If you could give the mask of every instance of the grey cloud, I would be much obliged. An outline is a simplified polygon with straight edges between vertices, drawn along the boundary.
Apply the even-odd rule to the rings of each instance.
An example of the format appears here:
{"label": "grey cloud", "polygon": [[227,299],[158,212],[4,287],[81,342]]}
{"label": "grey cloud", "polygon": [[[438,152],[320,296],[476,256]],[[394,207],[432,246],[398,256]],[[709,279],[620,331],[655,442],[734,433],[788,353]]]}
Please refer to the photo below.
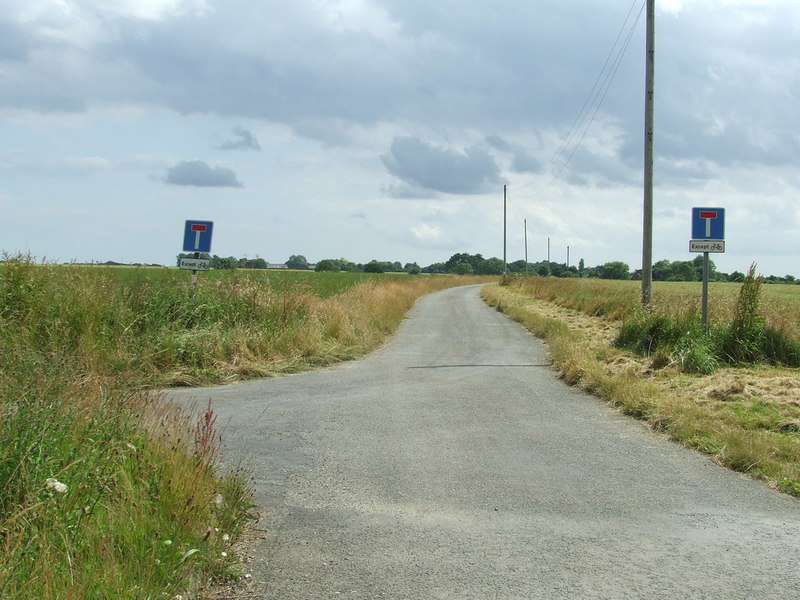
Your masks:
{"label": "grey cloud", "polygon": [[[398,31],[387,38],[366,28],[326,27],[306,0],[292,2],[227,0],[205,18],[193,16],[152,21],[108,19],[108,40],[89,50],[71,48],[0,18],[0,56],[12,57],[0,86],[0,104],[17,108],[78,111],[97,104],[145,104],[184,112],[263,119],[287,125],[302,136],[334,143],[349,143],[341,133],[355,126],[404,121],[439,127],[466,127],[508,135],[521,130],[555,129],[566,133],[590,89],[628,6],[601,0],[585,0],[578,11],[571,2],[514,2],[504,12],[489,3],[466,0],[454,12],[441,3],[409,0],[373,0],[368,7],[383,10]],[[800,161],[800,148],[792,136],[800,117],[800,88],[795,69],[796,24],[779,9],[764,9],[759,17],[735,29],[713,4],[687,3],[680,15],[660,17],[657,93],[657,149],[677,159],[717,156],[720,162],[744,160],[767,164]],[[641,161],[643,27],[641,22],[602,107],[604,112],[618,119],[629,135],[631,161]],[[725,137],[697,136],[714,107],[726,107],[742,117]],[[516,151],[511,167],[523,172],[535,172],[533,157]],[[747,133],[747,127],[772,134],[775,140],[767,148]],[[490,147],[507,153],[500,135],[486,139]],[[675,136],[669,143],[663,138],[666,132]]]}
{"label": "grey cloud", "polygon": [[509,153],[514,152],[514,145],[504,139],[498,135],[490,135],[485,138],[487,143],[491,145],[494,148],[503,152]]}
{"label": "grey cloud", "polygon": [[494,148],[502,152],[514,155],[513,156],[511,167],[512,170],[519,173],[537,173],[541,171],[542,165],[538,159],[537,159],[526,150],[520,146],[511,143],[497,135],[491,135],[486,137],[486,141]]}
{"label": "grey cloud", "polygon": [[232,132],[234,138],[223,142],[217,146],[217,149],[224,150],[248,150],[261,151],[261,146],[255,136],[249,131],[237,125]]}
{"label": "grey cloud", "polygon": [[410,186],[452,194],[477,194],[489,191],[490,185],[499,182],[500,170],[491,155],[483,148],[472,146],[461,152],[435,147],[417,138],[404,136],[394,138],[389,153],[380,157],[387,170]]}
{"label": "grey cloud", "polygon": [[382,185],[379,190],[387,196],[395,199],[412,200],[418,200],[422,199],[427,200],[439,198],[440,194],[436,192],[413,185],[409,185],[405,183]]}
{"label": "grey cloud", "polygon": [[184,161],[170,168],[164,180],[168,184],[176,185],[206,187],[242,187],[234,171],[225,167],[212,167],[205,162],[197,160],[198,161]]}
{"label": "grey cloud", "polygon": [[514,156],[511,167],[513,171],[520,173],[538,173],[542,170],[542,165],[540,161],[525,151],[520,149]]}

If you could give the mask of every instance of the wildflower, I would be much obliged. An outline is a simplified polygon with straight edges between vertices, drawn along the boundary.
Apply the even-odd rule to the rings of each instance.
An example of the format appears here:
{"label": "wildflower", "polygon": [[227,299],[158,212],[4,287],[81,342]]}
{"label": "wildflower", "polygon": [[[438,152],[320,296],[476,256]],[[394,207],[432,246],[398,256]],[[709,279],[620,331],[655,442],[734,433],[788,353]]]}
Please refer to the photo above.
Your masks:
{"label": "wildflower", "polygon": [[217,507],[221,507],[224,502],[224,498],[222,494],[218,493],[217,493],[214,499],[214,503]]}
{"label": "wildflower", "polygon": [[46,480],[46,489],[54,491],[58,493],[63,494],[68,491],[68,487],[65,483],[60,482],[55,478],[51,477]]}
{"label": "wildflower", "polygon": [[163,544],[168,546],[172,544],[172,540],[168,539],[163,541]]}
{"label": "wildflower", "polygon": [[222,557],[224,558],[228,556],[227,553],[228,552],[222,551],[221,554]]}
{"label": "wildflower", "polygon": [[223,534],[222,539],[223,541],[228,542],[230,540],[230,536],[227,534]]}

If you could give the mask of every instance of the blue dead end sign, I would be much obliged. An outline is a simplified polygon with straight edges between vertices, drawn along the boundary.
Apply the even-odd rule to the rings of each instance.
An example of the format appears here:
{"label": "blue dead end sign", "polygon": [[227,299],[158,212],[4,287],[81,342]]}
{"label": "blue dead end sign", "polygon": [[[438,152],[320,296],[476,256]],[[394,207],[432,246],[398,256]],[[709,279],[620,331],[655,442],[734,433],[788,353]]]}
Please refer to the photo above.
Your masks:
{"label": "blue dead end sign", "polygon": [[209,221],[203,221],[187,220],[185,226],[183,249],[184,252],[202,252],[209,253],[211,248],[211,244],[213,228],[213,222]]}
{"label": "blue dead end sign", "polygon": [[692,240],[725,240],[724,232],[725,208],[692,208]]}

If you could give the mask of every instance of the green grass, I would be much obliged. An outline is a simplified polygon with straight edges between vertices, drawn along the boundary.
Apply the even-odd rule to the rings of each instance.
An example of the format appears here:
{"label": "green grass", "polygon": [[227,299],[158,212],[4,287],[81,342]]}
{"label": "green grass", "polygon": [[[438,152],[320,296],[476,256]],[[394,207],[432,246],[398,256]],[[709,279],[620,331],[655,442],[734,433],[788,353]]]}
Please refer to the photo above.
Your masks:
{"label": "green grass", "polygon": [[232,577],[238,568],[231,545],[251,517],[252,507],[246,474],[218,472],[214,459],[217,441],[214,412],[184,410],[165,402],[159,394],[145,390],[173,384],[215,383],[311,367],[361,355],[381,343],[395,329],[418,296],[436,289],[477,281],[463,278],[243,271],[202,273],[195,293],[189,291],[189,273],[173,269],[39,265],[24,257],[10,257],[0,268],[0,594],[12,600],[46,599],[167,598],[195,593],[208,579]]}
{"label": "green grass", "polygon": [[[299,289],[323,298],[334,296],[360,283],[371,281],[402,280],[409,276],[399,273],[388,273],[384,274],[357,272],[328,272],[250,269],[237,269],[233,270],[214,270],[198,273],[198,280],[202,283],[227,281],[232,279],[236,281],[250,281],[260,284],[267,283],[274,291],[294,290]],[[128,286],[133,286],[145,279],[150,284],[163,283],[177,287],[190,285],[191,271],[162,267],[64,265],[58,268],[69,269],[73,272],[83,274],[101,272],[107,277]],[[0,271],[4,267],[0,263]]]}

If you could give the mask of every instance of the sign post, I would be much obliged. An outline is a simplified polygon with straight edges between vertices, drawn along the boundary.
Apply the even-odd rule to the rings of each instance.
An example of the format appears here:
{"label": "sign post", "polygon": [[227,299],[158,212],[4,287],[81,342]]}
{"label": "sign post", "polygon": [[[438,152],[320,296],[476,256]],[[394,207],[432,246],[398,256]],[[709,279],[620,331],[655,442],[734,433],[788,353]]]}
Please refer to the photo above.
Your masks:
{"label": "sign post", "polygon": [[724,229],[725,213],[725,208],[700,208],[694,207],[692,211],[692,238],[690,242],[690,252],[703,252],[702,311],[702,326],[704,334],[708,334],[708,298],[709,262],[709,253],[725,253]]}
{"label": "sign post", "polygon": [[206,271],[210,269],[210,261],[206,259],[200,259],[200,253],[210,253],[213,228],[213,221],[203,221],[187,220],[185,223],[183,246],[183,252],[194,252],[194,259],[181,258],[179,268],[192,271],[191,284],[192,293],[195,290],[197,281],[197,272],[201,270]]}

